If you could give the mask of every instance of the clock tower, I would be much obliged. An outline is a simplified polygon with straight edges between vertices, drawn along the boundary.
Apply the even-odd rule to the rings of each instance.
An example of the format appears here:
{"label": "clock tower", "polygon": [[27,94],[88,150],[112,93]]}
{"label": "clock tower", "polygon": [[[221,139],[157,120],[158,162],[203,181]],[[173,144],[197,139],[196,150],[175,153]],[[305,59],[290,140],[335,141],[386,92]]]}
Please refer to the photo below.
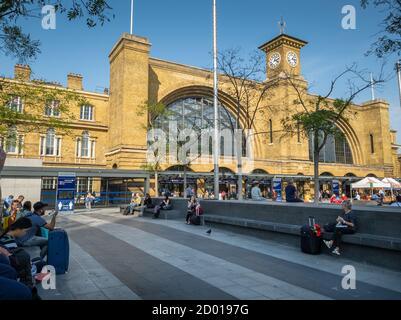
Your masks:
{"label": "clock tower", "polygon": [[259,47],[259,48],[266,53],[267,73],[267,79],[271,79],[279,76],[282,72],[289,75],[297,76],[301,75],[301,64],[300,58],[301,50],[307,43],[307,42],[285,34],[281,34],[275,38]]}

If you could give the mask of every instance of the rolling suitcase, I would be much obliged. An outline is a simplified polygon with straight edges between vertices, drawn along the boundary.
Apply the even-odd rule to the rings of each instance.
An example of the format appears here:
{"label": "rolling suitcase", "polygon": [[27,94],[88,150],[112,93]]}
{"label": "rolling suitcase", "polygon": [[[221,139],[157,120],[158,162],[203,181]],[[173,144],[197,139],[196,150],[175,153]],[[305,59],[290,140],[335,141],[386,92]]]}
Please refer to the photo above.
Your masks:
{"label": "rolling suitcase", "polygon": [[47,261],[48,265],[53,266],[55,269],[57,275],[61,274],[65,274],[68,270],[69,264],[69,243],[68,236],[65,230],[61,229],[56,229],[56,230],[49,232],[48,245]]}
{"label": "rolling suitcase", "polygon": [[320,235],[318,236],[316,231],[315,228],[316,223],[315,222],[315,218],[311,217],[309,219],[309,224],[302,227],[301,230],[301,251],[308,254],[317,255],[321,253],[322,240],[322,236]]}

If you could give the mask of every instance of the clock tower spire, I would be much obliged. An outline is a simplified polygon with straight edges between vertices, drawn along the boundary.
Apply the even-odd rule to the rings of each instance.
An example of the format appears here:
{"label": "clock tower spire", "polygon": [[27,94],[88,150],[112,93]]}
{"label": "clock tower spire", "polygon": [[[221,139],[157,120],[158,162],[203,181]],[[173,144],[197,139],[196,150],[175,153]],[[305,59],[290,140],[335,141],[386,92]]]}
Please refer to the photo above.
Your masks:
{"label": "clock tower spire", "polygon": [[301,67],[300,58],[301,50],[307,43],[306,41],[284,34],[286,24],[283,18],[280,23],[280,35],[259,47],[259,49],[266,53],[267,71],[267,78],[271,79],[276,77],[283,73],[288,75],[297,76],[301,75]]}

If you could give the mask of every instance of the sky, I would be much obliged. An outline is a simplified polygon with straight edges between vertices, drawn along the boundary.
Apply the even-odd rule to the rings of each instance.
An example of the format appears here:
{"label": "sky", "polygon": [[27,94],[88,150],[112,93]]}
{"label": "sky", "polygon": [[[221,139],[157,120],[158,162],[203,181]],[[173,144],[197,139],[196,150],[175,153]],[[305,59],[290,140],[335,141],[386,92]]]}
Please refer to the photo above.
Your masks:
{"label": "sky", "polygon": [[[378,36],[384,13],[374,8],[362,9],[359,4],[359,0],[283,0],[279,1],[265,0],[217,0],[218,8],[218,45],[220,50],[240,47],[244,53],[250,52],[279,34],[278,22],[282,16],[288,25],[285,33],[310,42],[302,51],[301,63],[303,76],[311,83],[311,93],[323,94],[327,92],[331,80],[349,65],[357,63],[359,67],[377,75],[380,71],[382,62],[373,56],[366,57],[365,54]],[[70,72],[82,74],[84,78],[84,89],[91,91],[100,91],[109,86],[109,65],[108,56],[112,48],[123,32],[130,32],[130,0],[109,0],[115,18],[110,22],[92,29],[87,28],[84,21],[68,22],[65,17],[57,15],[56,30],[42,30],[40,19],[19,20],[20,23],[33,39],[41,40],[41,53],[35,61],[28,61],[34,73],[33,78],[59,82],[65,86],[67,76]],[[134,13],[134,34],[148,38],[152,44],[151,56],[157,58],[200,67],[210,68],[212,64],[212,0],[135,0]],[[384,71],[391,79],[376,91],[376,98],[386,99],[390,104],[390,116],[392,129],[398,130],[398,142],[401,143],[401,108],[394,68],[397,56],[390,56]],[[354,5],[356,9],[356,30],[344,30],[341,25],[343,17],[342,8],[346,5]],[[13,68],[16,60],[0,54],[0,75],[9,77],[13,75]],[[347,90],[346,83],[341,83],[333,94],[334,97],[345,97]],[[357,104],[371,99],[371,94],[369,89],[356,99]]]}

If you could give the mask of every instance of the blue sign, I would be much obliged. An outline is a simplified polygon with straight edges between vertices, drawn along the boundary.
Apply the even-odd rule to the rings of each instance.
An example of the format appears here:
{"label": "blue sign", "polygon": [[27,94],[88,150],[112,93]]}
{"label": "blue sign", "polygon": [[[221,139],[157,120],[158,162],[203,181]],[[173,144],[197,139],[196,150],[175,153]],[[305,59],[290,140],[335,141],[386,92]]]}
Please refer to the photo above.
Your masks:
{"label": "blue sign", "polygon": [[74,205],[76,189],[76,173],[60,173],[58,177],[57,194],[57,198],[56,209],[60,212],[74,212]]}
{"label": "blue sign", "polygon": [[334,194],[338,197],[340,194],[340,182],[337,180],[333,180],[332,183],[332,190],[333,194]]}
{"label": "blue sign", "polygon": [[282,202],[282,180],[278,178],[274,178],[276,179],[273,179],[273,189],[277,197],[275,201]]}

